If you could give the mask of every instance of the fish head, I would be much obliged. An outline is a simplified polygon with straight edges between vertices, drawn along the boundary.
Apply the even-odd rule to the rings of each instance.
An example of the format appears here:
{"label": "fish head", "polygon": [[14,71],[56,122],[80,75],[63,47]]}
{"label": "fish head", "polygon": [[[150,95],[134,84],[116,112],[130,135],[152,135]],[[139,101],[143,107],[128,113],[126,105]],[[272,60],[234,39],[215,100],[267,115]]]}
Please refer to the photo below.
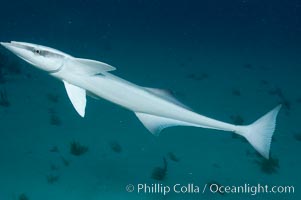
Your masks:
{"label": "fish head", "polygon": [[22,59],[36,67],[42,70],[46,71],[50,73],[56,72],[60,70],[64,64],[66,58],[71,57],[71,56],[60,51],[52,48],[40,45],[30,43],[13,41],[11,42],[1,42],[2,47],[3,46]]}

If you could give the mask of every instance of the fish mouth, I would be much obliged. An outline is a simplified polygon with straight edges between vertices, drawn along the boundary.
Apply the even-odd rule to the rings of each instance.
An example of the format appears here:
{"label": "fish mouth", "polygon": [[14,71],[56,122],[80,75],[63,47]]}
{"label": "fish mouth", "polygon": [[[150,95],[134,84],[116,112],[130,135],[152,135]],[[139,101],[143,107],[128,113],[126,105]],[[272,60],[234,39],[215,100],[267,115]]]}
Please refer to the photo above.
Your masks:
{"label": "fish mouth", "polygon": [[60,52],[60,51],[51,48],[29,43],[23,42],[12,41],[10,42],[0,42],[0,44],[20,58],[22,59],[28,63],[49,73],[55,73],[59,72],[62,68],[64,64],[64,59],[61,63],[55,70],[53,65],[50,70],[48,70],[49,66],[48,68],[42,67],[41,66],[40,62],[37,61],[39,56],[36,52],[38,50],[44,54],[40,54],[42,58],[46,57],[45,55],[51,56],[54,57],[59,57],[63,59],[66,55],[66,57],[69,55]]}
{"label": "fish mouth", "polygon": [[13,49],[14,51],[14,48],[27,50],[34,51],[34,49],[35,49],[33,44],[22,42],[12,41],[10,42],[0,42],[0,44],[11,51],[13,51],[14,53]]}
{"label": "fish mouth", "polygon": [[24,53],[30,51],[30,52],[34,52],[35,48],[33,44],[22,42],[10,41],[12,42],[0,42],[1,45],[19,57],[29,63],[33,65],[35,64],[28,59],[27,59]]}

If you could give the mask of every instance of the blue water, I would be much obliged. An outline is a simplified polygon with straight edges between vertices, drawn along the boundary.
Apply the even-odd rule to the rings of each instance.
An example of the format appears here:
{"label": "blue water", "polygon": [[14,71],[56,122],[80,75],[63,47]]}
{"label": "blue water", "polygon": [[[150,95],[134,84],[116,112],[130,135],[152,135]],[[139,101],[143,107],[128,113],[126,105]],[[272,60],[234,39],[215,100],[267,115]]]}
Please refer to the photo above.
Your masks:
{"label": "blue water", "polygon": [[[243,124],[251,123],[281,102],[283,107],[279,114],[271,149],[271,159],[267,161],[257,154],[247,142],[231,133],[191,127],[175,127],[164,130],[160,136],[155,137],[146,130],[133,113],[104,100],[88,99],[85,119],[80,117],[70,103],[62,83],[21,60],[1,47],[0,56],[0,200],[54,200],[143,199],[300,199],[301,177],[300,171],[301,129],[300,125],[301,103],[300,81],[301,69],[301,1],[241,0],[225,1],[217,0],[187,1],[132,0],[88,1],[32,1],[1,1],[0,24],[0,41],[24,41],[52,47],[77,57],[93,59],[108,63],[116,67],[114,74],[142,86],[171,90],[177,98],[198,113],[230,123]],[[213,193],[208,190],[203,193],[204,186],[215,184],[222,186],[258,185],[294,186],[294,193],[261,194]],[[137,186],[144,183],[168,186],[193,184],[200,187],[200,193],[179,193],[172,192],[167,194],[143,192],[138,193]],[[76,142],[89,149],[78,157],[70,152],[71,142]],[[133,184],[136,189],[130,193],[126,191],[127,184]]]}

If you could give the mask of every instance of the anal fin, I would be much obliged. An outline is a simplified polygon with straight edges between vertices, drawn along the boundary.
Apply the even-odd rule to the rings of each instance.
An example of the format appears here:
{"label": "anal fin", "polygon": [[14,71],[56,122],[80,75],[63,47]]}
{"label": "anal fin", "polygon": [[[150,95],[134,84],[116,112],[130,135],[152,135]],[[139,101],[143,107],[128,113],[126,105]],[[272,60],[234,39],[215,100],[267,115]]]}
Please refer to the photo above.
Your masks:
{"label": "anal fin", "polygon": [[151,133],[155,135],[159,135],[159,134],[163,129],[174,126],[193,126],[198,127],[198,125],[190,123],[177,120],[163,117],[159,116],[152,115],[144,113],[135,112],[135,113],[138,118],[143,124]]}

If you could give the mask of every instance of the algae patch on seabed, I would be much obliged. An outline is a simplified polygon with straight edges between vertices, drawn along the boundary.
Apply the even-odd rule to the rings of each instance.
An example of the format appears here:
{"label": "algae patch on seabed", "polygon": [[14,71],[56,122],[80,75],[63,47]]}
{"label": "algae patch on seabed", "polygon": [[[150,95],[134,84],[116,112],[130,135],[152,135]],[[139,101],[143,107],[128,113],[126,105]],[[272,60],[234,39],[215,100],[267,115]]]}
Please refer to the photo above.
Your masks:
{"label": "algae patch on seabed", "polygon": [[121,153],[122,152],[122,148],[120,144],[116,141],[111,141],[109,144],[112,151],[116,153]]}
{"label": "algae patch on seabed", "polygon": [[167,174],[167,162],[166,158],[163,158],[163,167],[155,167],[152,172],[151,177],[152,178],[155,180],[160,180],[160,181],[165,179]]}
{"label": "algae patch on seabed", "polygon": [[291,103],[285,96],[281,88],[277,87],[269,91],[269,94],[273,96],[277,96],[278,97],[280,101],[279,103],[281,103],[286,110],[289,111],[291,108]]}
{"label": "algae patch on seabed", "polygon": [[254,161],[260,168],[263,173],[268,174],[272,174],[277,173],[278,167],[279,169],[279,159],[277,158],[270,157],[269,159],[261,158],[259,159],[261,160],[256,160]]}
{"label": "algae patch on seabed", "polygon": [[245,122],[243,117],[240,115],[233,115],[231,116],[230,117],[231,121],[232,119],[233,124],[238,125],[244,125],[244,121]]}
{"label": "algae patch on seabed", "polygon": [[19,195],[17,199],[18,200],[29,200],[29,197],[24,193],[23,193]]}
{"label": "algae patch on seabed", "polygon": [[53,184],[59,181],[60,176],[59,175],[55,175],[51,174],[49,175],[47,175],[46,178],[48,184]]}
{"label": "algae patch on seabed", "polygon": [[80,156],[86,153],[87,153],[89,148],[88,147],[83,145],[76,141],[74,141],[70,143],[70,153],[75,156]]}
{"label": "algae patch on seabed", "polygon": [[58,103],[59,99],[59,95],[58,94],[54,94],[50,93],[52,94],[47,94],[47,98],[49,102],[54,103]]}
{"label": "algae patch on seabed", "polygon": [[53,108],[50,108],[49,111],[50,117],[49,121],[50,119],[50,124],[54,126],[60,126],[62,123],[61,119],[57,113]]}
{"label": "algae patch on seabed", "polygon": [[54,114],[53,113],[50,117],[50,124],[56,126],[60,126],[62,124],[61,120],[58,115]]}

